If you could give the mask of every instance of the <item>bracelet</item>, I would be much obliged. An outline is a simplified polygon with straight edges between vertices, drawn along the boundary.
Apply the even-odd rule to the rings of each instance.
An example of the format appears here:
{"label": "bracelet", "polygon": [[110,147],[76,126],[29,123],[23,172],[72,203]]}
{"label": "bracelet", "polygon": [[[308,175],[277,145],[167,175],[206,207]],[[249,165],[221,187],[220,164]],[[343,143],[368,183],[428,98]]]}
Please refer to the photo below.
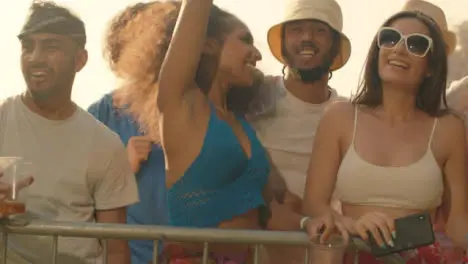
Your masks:
{"label": "bracelet", "polygon": [[303,230],[307,227],[305,226],[308,220],[312,219],[311,218],[307,216],[306,216],[302,218],[300,222],[300,229]]}

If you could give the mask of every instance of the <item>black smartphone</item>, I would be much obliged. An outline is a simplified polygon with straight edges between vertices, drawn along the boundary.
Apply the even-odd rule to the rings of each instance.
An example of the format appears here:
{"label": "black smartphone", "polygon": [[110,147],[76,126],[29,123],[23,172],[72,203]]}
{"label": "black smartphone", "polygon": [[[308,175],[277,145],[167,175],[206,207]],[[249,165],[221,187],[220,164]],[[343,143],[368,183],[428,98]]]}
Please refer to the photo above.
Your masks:
{"label": "black smartphone", "polygon": [[380,257],[395,253],[397,253],[433,244],[435,242],[435,238],[430,213],[425,212],[406,216],[408,217],[399,218],[395,220],[395,224],[396,238],[393,239],[394,247],[386,246],[386,248],[381,248],[375,241],[375,240],[371,234],[369,236],[369,241],[372,254],[376,257]]}

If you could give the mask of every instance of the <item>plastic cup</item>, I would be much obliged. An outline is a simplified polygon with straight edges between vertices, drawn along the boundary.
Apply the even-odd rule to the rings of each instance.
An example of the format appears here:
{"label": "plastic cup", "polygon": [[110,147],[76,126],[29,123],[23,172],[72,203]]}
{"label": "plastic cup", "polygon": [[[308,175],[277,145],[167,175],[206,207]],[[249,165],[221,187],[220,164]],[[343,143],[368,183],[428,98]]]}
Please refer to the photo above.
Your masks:
{"label": "plastic cup", "polygon": [[342,236],[333,234],[329,238],[325,243],[320,243],[320,235],[315,236],[310,239],[309,255],[310,260],[309,264],[342,264],[345,252],[346,252],[347,244],[345,240]]}
{"label": "plastic cup", "polygon": [[23,159],[19,157],[0,157],[0,171],[1,175],[0,180],[0,216],[4,218],[13,215],[23,214],[26,210],[26,204],[27,190],[31,180],[27,179],[32,176],[32,164],[28,162],[23,161]]}

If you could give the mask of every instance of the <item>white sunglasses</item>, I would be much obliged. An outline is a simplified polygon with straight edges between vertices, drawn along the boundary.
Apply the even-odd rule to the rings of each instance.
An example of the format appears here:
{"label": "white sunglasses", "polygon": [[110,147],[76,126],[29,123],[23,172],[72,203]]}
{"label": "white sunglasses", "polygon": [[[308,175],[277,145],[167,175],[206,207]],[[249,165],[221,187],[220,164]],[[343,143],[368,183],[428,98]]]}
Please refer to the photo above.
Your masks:
{"label": "white sunglasses", "polygon": [[403,40],[407,51],[411,54],[418,57],[424,57],[432,50],[433,46],[433,42],[432,38],[426,35],[418,33],[414,33],[406,35],[404,35],[399,31],[394,28],[388,27],[382,27],[378,33],[377,44],[379,48],[384,49],[395,49],[400,42]]}

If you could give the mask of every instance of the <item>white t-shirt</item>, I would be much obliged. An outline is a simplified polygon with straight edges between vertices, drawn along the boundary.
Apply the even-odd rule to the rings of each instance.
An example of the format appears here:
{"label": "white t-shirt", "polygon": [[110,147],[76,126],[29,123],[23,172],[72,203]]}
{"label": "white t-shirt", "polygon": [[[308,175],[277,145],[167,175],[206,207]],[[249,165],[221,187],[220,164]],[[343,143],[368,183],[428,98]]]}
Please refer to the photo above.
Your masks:
{"label": "white t-shirt", "polygon": [[459,80],[452,82],[447,92],[447,103],[450,108],[456,111],[460,114],[464,116],[465,121],[466,133],[467,133],[466,137],[468,142],[468,76],[467,76]]}
{"label": "white t-shirt", "polygon": [[453,81],[448,89],[447,94],[447,102],[449,106],[450,107],[457,111],[467,112],[468,110],[468,76],[456,81]]}
{"label": "white t-shirt", "polygon": [[[26,216],[35,219],[56,221],[95,222],[95,210],[105,210],[128,206],[138,202],[138,192],[135,178],[128,161],[125,149],[118,136],[81,108],[77,108],[74,114],[66,120],[49,120],[31,111],[23,102],[20,96],[14,96],[0,103],[0,156],[18,156],[33,164],[34,183],[29,187],[26,204],[27,212]],[[97,239],[81,238],[60,238],[58,245],[60,255],[58,263],[101,263],[102,249]],[[14,235],[10,235],[8,247],[33,263],[38,263],[51,254],[51,238]],[[72,261],[69,256],[77,256],[80,260]]]}
{"label": "white t-shirt", "polygon": [[338,96],[336,90],[330,88],[331,95],[329,100],[321,104],[313,104],[302,101],[287,91],[282,77],[277,76],[275,77],[267,77],[265,83],[262,87],[260,95],[263,99],[262,103],[258,103],[253,106],[255,115],[252,119],[252,123],[257,132],[259,138],[264,146],[268,151],[274,164],[278,170],[280,175],[285,181],[289,191],[298,196],[302,199],[304,195],[307,170],[311,154],[316,131],[326,106],[331,102],[339,99],[344,100],[346,99]]}

